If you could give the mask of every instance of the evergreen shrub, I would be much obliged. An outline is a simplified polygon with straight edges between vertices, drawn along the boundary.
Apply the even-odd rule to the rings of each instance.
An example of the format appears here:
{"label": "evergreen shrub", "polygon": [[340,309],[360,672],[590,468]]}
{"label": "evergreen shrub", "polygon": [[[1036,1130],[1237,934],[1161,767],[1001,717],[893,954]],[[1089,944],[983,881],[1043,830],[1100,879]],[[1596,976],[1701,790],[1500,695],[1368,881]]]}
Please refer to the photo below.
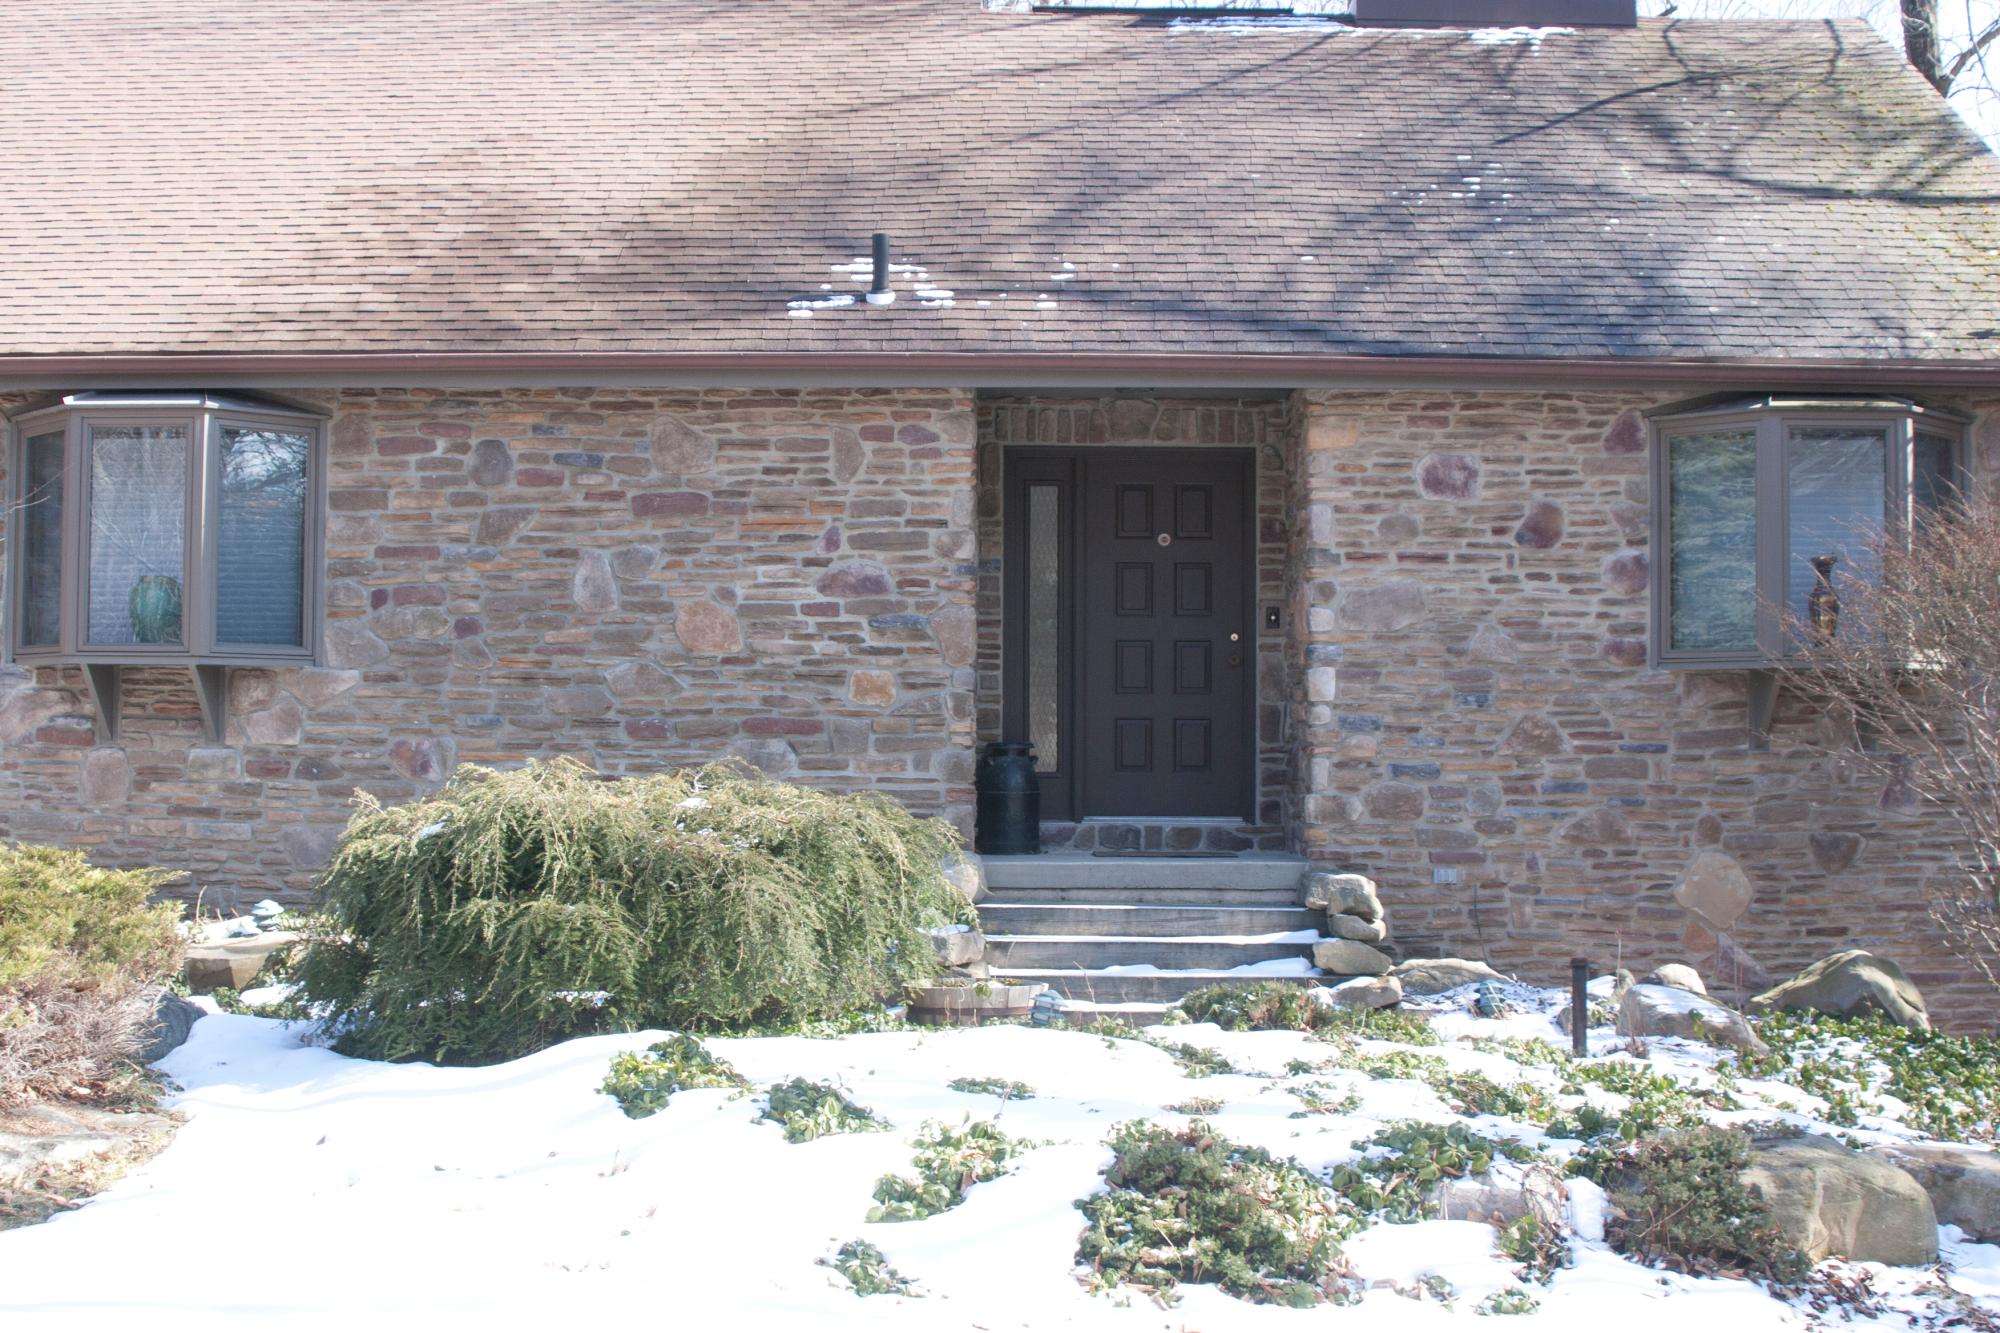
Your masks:
{"label": "evergreen shrub", "polygon": [[833,1019],[876,1003],[934,969],[927,927],[967,920],[971,909],[940,869],[960,841],[948,823],[919,817],[880,795],[831,793],[767,780],[737,764],[608,781],[569,759],[501,771],[466,765],[435,796],[391,808],[363,795],[318,886],[324,910],[299,966],[299,989],[341,1051],[362,1057],[478,1064],[514,1058],[582,1033],[659,1028],[700,1030]]}
{"label": "evergreen shrub", "polygon": [[92,866],[81,851],[23,844],[0,844],[0,1106],[100,1090],[125,1072],[149,1025],[159,987],[177,971],[184,946],[176,925],[183,911],[178,904],[151,904],[151,893],[176,875],[163,869],[110,870]]}

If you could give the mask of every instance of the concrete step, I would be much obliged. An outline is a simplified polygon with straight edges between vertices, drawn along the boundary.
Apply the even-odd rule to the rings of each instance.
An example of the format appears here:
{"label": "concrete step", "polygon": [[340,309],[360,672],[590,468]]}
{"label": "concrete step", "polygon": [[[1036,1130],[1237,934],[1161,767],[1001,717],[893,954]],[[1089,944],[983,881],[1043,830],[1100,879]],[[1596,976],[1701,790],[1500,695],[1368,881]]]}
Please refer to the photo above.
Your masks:
{"label": "concrete step", "polygon": [[1006,891],[1015,889],[1226,890],[1297,890],[1308,867],[1303,857],[1270,853],[1247,853],[1223,857],[1179,857],[1167,856],[1099,857],[1088,853],[1062,852],[1027,856],[984,856],[983,867],[988,887],[995,896],[1006,896]]}
{"label": "concrete step", "polygon": [[977,907],[982,931],[990,936],[1105,936],[1166,938],[1192,936],[1256,936],[1286,931],[1319,930],[1325,925],[1324,914],[1296,906],[1250,906],[1021,902],[1008,899],[989,899]]}
{"label": "concrete step", "polygon": [[1093,969],[1132,964],[1148,964],[1172,970],[1224,970],[1245,964],[1283,958],[1310,958],[1313,942],[1322,937],[1315,931],[1307,930],[1267,935],[1212,938],[1183,937],[1040,935],[987,935],[985,960],[992,968]]}
{"label": "concrete step", "polygon": [[1125,1003],[1137,1001],[1170,1004],[1195,989],[1219,983],[1251,984],[1272,980],[1305,985],[1320,984],[1326,979],[1317,974],[1272,977],[1218,970],[1165,970],[1157,972],[1114,972],[1075,968],[1054,969],[996,969],[996,975],[1020,982],[1046,982],[1053,991],[1073,999],[1104,1003]]}
{"label": "concrete step", "polygon": [[1296,886],[1238,888],[1134,888],[1077,886],[1059,887],[1017,887],[994,891],[998,896],[1011,903],[1202,906],[1254,906],[1277,907],[1298,906],[1301,894]]}

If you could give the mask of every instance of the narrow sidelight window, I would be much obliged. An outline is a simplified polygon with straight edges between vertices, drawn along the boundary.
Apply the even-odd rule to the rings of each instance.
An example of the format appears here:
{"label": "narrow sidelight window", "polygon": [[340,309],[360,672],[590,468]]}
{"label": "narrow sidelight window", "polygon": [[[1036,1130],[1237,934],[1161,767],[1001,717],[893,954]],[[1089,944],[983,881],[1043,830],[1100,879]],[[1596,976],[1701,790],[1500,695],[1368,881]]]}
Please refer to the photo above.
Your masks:
{"label": "narrow sidelight window", "polygon": [[58,430],[29,437],[25,443],[22,537],[21,597],[23,605],[22,640],[24,645],[53,647],[59,644],[61,627],[62,531],[65,471],[64,431]]}
{"label": "narrow sidelight window", "polygon": [[1755,510],[1756,434],[1753,430],[1670,437],[1668,444],[1670,566],[1672,571],[1671,638],[1675,649],[1713,651],[1752,651],[1756,641],[1756,514]]}
{"label": "narrow sidelight window", "polygon": [[1026,710],[1029,741],[1035,746],[1038,772],[1060,771],[1060,611],[1062,579],[1060,513],[1061,488],[1056,483],[1033,483],[1027,487],[1026,612]]}
{"label": "narrow sidelight window", "polygon": [[1855,431],[1826,427],[1788,429],[1785,455],[1787,495],[1786,610],[1802,622],[1808,615],[1808,599],[1820,579],[1816,570],[1824,565],[1836,593],[1852,581],[1873,582],[1880,570],[1872,545],[1884,530],[1889,450],[1887,434],[1880,430]]}
{"label": "narrow sidelight window", "polygon": [[220,478],[216,530],[215,640],[221,644],[296,647],[304,643],[303,613],[307,519],[306,509],[311,437],[305,433],[225,424],[220,429]]}

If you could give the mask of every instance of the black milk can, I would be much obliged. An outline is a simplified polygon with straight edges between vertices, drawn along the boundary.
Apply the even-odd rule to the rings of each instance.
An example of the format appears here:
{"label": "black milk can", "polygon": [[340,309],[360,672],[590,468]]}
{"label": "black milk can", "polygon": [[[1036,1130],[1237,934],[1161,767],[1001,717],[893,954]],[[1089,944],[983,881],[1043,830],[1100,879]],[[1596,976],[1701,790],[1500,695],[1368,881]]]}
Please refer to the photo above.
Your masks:
{"label": "black milk can", "polygon": [[977,808],[975,850],[983,855],[1040,854],[1040,791],[1032,745],[1025,742],[996,741],[988,744],[980,757],[975,776]]}

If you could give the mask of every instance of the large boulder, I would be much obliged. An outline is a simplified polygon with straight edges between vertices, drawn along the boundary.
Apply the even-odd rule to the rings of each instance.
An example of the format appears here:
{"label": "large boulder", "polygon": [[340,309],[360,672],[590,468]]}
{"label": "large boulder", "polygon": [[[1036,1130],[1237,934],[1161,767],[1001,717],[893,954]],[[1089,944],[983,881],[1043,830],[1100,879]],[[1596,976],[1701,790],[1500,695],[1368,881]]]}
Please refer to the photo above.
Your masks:
{"label": "large boulder", "polygon": [[1815,1261],[1830,1256],[1902,1266],[1924,1266],[1935,1262],[1938,1254],[1937,1218],[1930,1199],[1912,1175],[1883,1159],[1849,1149],[1830,1139],[1814,1135],[1754,1140],[1744,1179],[1770,1208],[1770,1219],[1787,1243]]}
{"label": "large boulder", "polygon": [[1343,913],[1329,913],[1327,917],[1327,930],[1338,938],[1369,944],[1379,944],[1387,938],[1387,927],[1386,922]]}
{"label": "large boulder", "polygon": [[1305,903],[1307,907],[1345,915],[1356,916],[1369,921],[1380,920],[1383,912],[1375,882],[1364,876],[1353,874],[1314,873],[1307,876],[1305,883]]}
{"label": "large boulder", "polygon": [[1928,1032],[1930,1023],[1923,996],[1894,962],[1857,948],[1818,961],[1782,983],[1754,997],[1747,1006],[1753,1013],[1774,1010],[1806,1010],[1847,1018],[1878,1012],[1901,1026]]}
{"label": "large boulder", "polygon": [[1406,994],[1416,996],[1433,995],[1482,981],[1502,982],[1508,979],[1483,962],[1452,958],[1408,960],[1394,967],[1391,974],[1397,978]]}
{"label": "large boulder", "polygon": [[969,851],[960,851],[947,856],[940,865],[945,878],[969,903],[975,905],[989,896],[981,856]]}
{"label": "large boulder", "polygon": [[1701,995],[1707,995],[1706,988],[1698,972],[1693,968],[1684,964],[1668,964],[1654,970],[1643,979],[1646,983],[1670,987]]}
{"label": "large boulder", "polygon": [[157,998],[150,1023],[140,1034],[142,1044],[136,1058],[142,1065],[155,1063],[186,1042],[196,1021],[205,1016],[206,1011],[163,987]]}
{"label": "large boulder", "polygon": [[1768,1049],[1741,1014],[1707,997],[1670,986],[1638,983],[1625,990],[1618,1002],[1616,1032],[1627,1037],[1673,1037],[1726,1046],[1754,1055],[1768,1054]]}
{"label": "large boulder", "polygon": [[1487,1222],[1500,1227],[1511,1223],[1530,1215],[1547,1226],[1555,1226],[1564,1219],[1567,1194],[1563,1179],[1555,1169],[1544,1164],[1522,1165],[1499,1161],[1488,1173],[1446,1180],[1431,1193],[1440,1220]]}
{"label": "large boulder", "polygon": [[984,936],[975,928],[959,925],[934,928],[928,931],[938,962],[947,967],[964,967],[982,960],[985,952]]}
{"label": "large boulder", "polygon": [[1356,976],[1330,987],[1315,988],[1314,995],[1319,1002],[1339,1007],[1355,1009],[1375,1009],[1392,1007],[1400,1003],[1403,993],[1402,985],[1392,976]]}
{"label": "large boulder", "polygon": [[1366,944],[1342,939],[1322,939],[1313,946],[1313,962],[1322,972],[1337,976],[1379,976],[1390,972],[1392,961],[1389,956]]}
{"label": "large boulder", "polygon": [[2000,1243],[2000,1155],[1988,1150],[1947,1143],[1894,1144],[1872,1149],[1871,1154],[1900,1168],[1917,1181],[1929,1198],[1939,1223],[1954,1224],[1980,1243]]}

